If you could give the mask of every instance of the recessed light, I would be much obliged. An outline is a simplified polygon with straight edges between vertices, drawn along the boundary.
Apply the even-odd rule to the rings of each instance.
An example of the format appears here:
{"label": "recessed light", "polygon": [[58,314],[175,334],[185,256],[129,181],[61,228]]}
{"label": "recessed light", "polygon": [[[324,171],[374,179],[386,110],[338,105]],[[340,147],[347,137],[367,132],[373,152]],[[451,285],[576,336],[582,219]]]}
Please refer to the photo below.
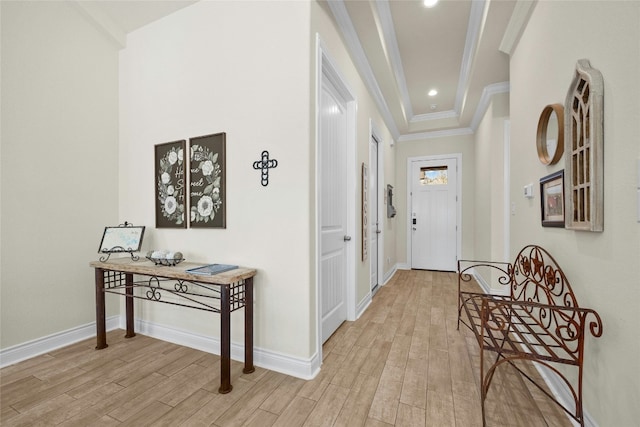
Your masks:
{"label": "recessed light", "polygon": [[432,97],[438,94],[438,91],[435,89],[431,89],[430,91],[429,89],[428,96]]}
{"label": "recessed light", "polygon": [[438,2],[438,0],[423,0],[423,3],[425,7],[430,8],[434,7]]}

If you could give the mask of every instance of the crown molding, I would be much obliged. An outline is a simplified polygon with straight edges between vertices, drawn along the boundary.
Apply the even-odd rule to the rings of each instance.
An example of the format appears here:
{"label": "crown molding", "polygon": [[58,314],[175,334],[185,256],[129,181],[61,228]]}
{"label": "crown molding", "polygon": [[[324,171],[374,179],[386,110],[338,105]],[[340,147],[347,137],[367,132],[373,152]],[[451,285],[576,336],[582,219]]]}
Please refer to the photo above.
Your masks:
{"label": "crown molding", "polygon": [[431,139],[445,137],[457,136],[466,135],[470,135],[474,133],[472,129],[468,127],[464,128],[459,128],[426,132],[407,134],[402,135],[398,138],[398,142],[419,141],[417,140]]}
{"label": "crown molding", "polygon": [[472,2],[463,56],[454,109],[460,115],[466,99],[471,73],[481,37],[489,7],[489,1],[481,0]]}
{"label": "crown molding", "polygon": [[380,28],[383,34],[383,42],[388,53],[389,64],[395,76],[397,87],[400,93],[402,99],[404,116],[406,121],[413,121],[415,117],[413,113],[410,96],[408,90],[395,30],[388,0],[376,0],[375,4],[380,24]]}
{"label": "crown molding", "polygon": [[510,56],[514,51],[527,25],[531,15],[537,3],[537,0],[521,0],[516,3],[513,12],[506,29],[499,47],[500,51]]}
{"label": "crown molding", "polygon": [[497,94],[509,92],[510,90],[510,82],[502,82],[489,85],[484,88],[479,102],[471,122],[470,127],[475,133],[479,125],[487,110],[491,100],[493,96]]}
{"label": "crown molding", "polygon": [[[486,111],[493,95],[509,91],[509,82],[502,82],[489,85],[484,88],[480,101],[469,127],[405,134],[401,136],[378,84],[345,6],[343,0],[335,0],[327,2],[336,20],[337,25],[343,36],[355,65],[379,108],[382,116],[390,131],[394,140],[401,142],[473,134]],[[463,106],[475,57],[488,12],[489,1],[485,0],[473,1],[470,14],[464,53],[454,109],[435,113],[429,113],[418,115],[412,115],[409,120],[410,123],[459,117]],[[407,91],[394,29],[388,4],[388,0],[376,0],[376,8],[385,41],[385,45],[389,52],[389,57],[398,84],[403,85]],[[403,97],[405,114],[411,111],[408,95]]]}
{"label": "crown molding", "polygon": [[477,129],[480,122],[485,115],[492,98],[495,94],[505,93],[510,91],[510,82],[501,82],[486,86],[483,90],[482,94],[470,126],[465,128],[459,128],[436,131],[401,135],[398,139],[398,142],[408,141],[412,141],[445,137],[473,134]]}
{"label": "crown molding", "polygon": [[333,14],[354,62],[371,94],[379,108],[382,116],[394,139],[398,137],[399,133],[390,111],[375,77],[348,13],[344,4],[343,0],[336,0],[327,2]]}
{"label": "crown molding", "polygon": [[410,121],[412,123],[423,121],[432,120],[444,119],[451,118],[456,118],[460,116],[457,111],[452,110],[443,111],[439,112],[422,114],[413,116]]}

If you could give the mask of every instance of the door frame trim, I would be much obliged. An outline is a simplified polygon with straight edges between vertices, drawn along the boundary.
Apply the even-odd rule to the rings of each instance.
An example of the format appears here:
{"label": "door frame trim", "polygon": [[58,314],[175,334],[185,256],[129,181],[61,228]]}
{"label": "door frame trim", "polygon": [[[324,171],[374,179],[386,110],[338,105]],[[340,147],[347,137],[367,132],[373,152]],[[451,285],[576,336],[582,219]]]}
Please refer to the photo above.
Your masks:
{"label": "door frame trim", "polygon": [[[384,148],[381,133],[371,118],[369,120],[369,163],[371,163],[371,146],[372,139],[376,141],[377,145],[377,166],[376,164],[378,193],[376,198],[378,203],[376,207],[378,220],[378,226],[381,231],[378,235],[377,244],[377,272],[378,284],[377,291],[383,285],[382,280],[384,276],[384,218],[386,218],[384,211]],[[369,291],[373,297],[373,293],[369,282]]]}
{"label": "door frame trim", "polygon": [[407,165],[406,169],[407,177],[406,200],[407,206],[406,211],[407,219],[406,217],[407,264],[412,270],[412,236],[411,229],[412,223],[411,219],[412,199],[412,179],[411,175],[413,162],[422,161],[435,161],[449,159],[455,159],[457,167],[456,176],[457,182],[457,186],[456,190],[457,194],[456,209],[457,213],[456,224],[456,254],[457,260],[461,259],[462,235],[462,208],[461,210],[463,196],[462,195],[462,153],[451,153],[451,154],[411,157],[407,158]]}
{"label": "door frame trim", "polygon": [[356,320],[356,270],[355,266],[357,237],[356,218],[356,201],[360,198],[357,194],[356,177],[356,158],[357,100],[347,81],[329,54],[318,33],[316,33],[315,113],[315,172],[314,176],[315,228],[315,247],[314,266],[316,318],[315,333],[316,331],[317,360],[322,361],[322,304],[320,288],[321,283],[320,272],[321,243],[320,232],[321,205],[320,200],[320,170],[321,166],[320,151],[320,103],[323,75],[327,76],[344,99],[347,107],[347,129],[346,168],[347,180],[346,184],[347,192],[347,219],[346,230],[347,234],[352,237],[345,250],[346,254],[346,292],[347,320],[351,321]]}

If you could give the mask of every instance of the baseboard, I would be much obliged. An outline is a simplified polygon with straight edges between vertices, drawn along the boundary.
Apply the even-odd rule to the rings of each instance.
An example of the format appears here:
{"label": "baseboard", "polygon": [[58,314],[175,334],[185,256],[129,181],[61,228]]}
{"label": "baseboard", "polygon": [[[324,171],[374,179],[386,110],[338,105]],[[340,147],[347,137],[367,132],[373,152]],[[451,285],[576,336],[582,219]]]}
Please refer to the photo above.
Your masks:
{"label": "baseboard", "polygon": [[[154,338],[218,355],[220,354],[220,340],[214,337],[206,336],[142,320],[136,318],[135,325],[135,331]],[[268,350],[254,347],[254,364],[260,367],[307,380],[313,379],[318,373],[320,369],[320,361],[317,354],[308,359],[297,358]],[[244,345],[231,342],[231,359],[244,362]],[[121,320],[124,328],[124,316]]]}
{"label": "baseboard", "polygon": [[[575,407],[573,397],[568,387],[557,376],[553,371],[542,365],[535,363],[533,364],[555,398],[564,406],[574,411]],[[585,427],[598,427],[597,423],[589,414],[583,405],[583,414]],[[581,425],[568,415],[567,417],[574,426],[578,427]]]}
{"label": "baseboard", "polygon": [[473,277],[482,289],[483,292],[487,294],[491,294],[491,288],[489,284],[484,278],[483,276],[478,273],[473,268],[469,270],[470,275]]}
{"label": "baseboard", "polygon": [[[94,321],[74,328],[20,344],[4,349],[0,350],[0,369],[14,364],[76,343],[96,336],[96,326]],[[120,316],[116,315],[106,319],[106,330],[112,330],[120,327]]]}
{"label": "baseboard", "polygon": [[356,306],[356,319],[353,320],[359,319],[371,303],[371,302],[373,295],[370,290],[365,296]]}
{"label": "baseboard", "polygon": [[389,271],[384,274],[383,281],[383,285],[385,285],[390,281],[397,271],[398,269],[398,264],[395,264]]}
{"label": "baseboard", "polygon": [[510,288],[503,286],[502,289],[497,289],[491,288],[490,284],[486,281],[482,275],[475,271],[472,267],[469,271],[469,273],[476,281],[482,289],[483,292],[487,294],[500,295],[508,296],[510,293]]}
{"label": "baseboard", "polygon": [[[95,321],[87,324],[58,333],[0,350],[0,368],[8,366],[55,350],[96,336],[96,330]],[[135,325],[135,330],[141,334],[180,345],[220,355],[220,343],[219,339],[169,327],[142,320],[136,318]],[[259,348],[254,348],[254,365],[307,380],[314,378],[320,370],[321,362],[317,354],[308,359],[301,359]],[[106,330],[126,329],[126,317],[117,315],[106,319]],[[244,345],[232,343],[231,348],[231,358],[240,361],[244,361]]]}
{"label": "baseboard", "polygon": [[411,270],[411,266],[409,264],[405,263],[400,263],[396,264],[397,269],[402,270]]}

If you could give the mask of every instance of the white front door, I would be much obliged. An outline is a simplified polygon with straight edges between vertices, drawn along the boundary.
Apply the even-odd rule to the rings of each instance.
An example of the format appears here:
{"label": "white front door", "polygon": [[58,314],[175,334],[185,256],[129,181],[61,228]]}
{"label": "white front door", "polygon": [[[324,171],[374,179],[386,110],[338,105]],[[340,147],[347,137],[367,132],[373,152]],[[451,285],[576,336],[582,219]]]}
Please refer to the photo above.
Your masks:
{"label": "white front door", "polygon": [[375,293],[379,284],[378,280],[378,258],[379,248],[380,222],[378,209],[379,199],[378,176],[378,143],[372,135],[370,145],[370,165],[369,198],[370,204],[369,208],[370,218],[370,248],[369,252],[370,258],[370,290]]}
{"label": "white front door", "polygon": [[347,234],[347,195],[346,191],[347,173],[346,156],[347,146],[347,114],[346,103],[330,80],[323,75],[320,99],[319,141],[320,149],[320,172],[319,176],[320,196],[320,286],[322,334],[322,342],[326,341],[347,318],[346,288],[347,284],[347,256],[346,245],[349,238]]}
{"label": "white front door", "polygon": [[411,240],[411,268],[416,269],[451,271],[456,270],[458,248],[457,247],[458,208],[457,164],[457,158],[445,158],[441,159],[412,161],[410,174],[411,186],[411,213],[410,218]]}

